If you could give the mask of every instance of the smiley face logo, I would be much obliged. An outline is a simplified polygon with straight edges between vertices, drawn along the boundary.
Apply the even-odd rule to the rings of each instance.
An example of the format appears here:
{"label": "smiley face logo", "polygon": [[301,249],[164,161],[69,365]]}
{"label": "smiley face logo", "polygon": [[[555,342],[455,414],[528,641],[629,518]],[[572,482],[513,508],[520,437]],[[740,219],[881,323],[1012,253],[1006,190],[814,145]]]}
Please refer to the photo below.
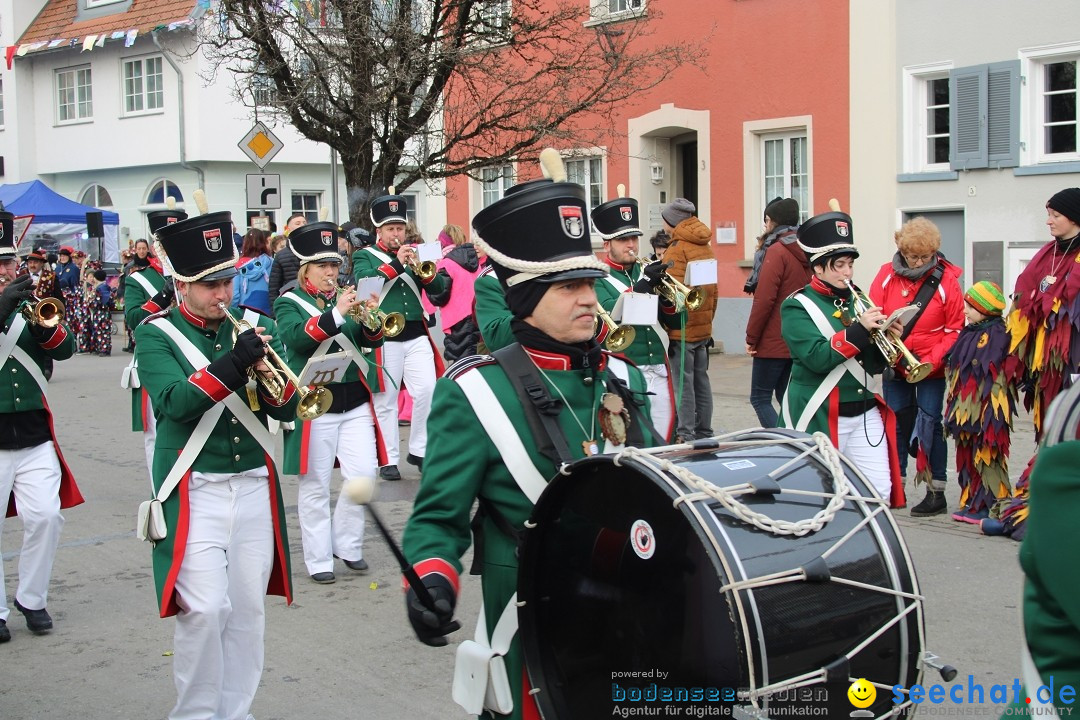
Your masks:
{"label": "smiley face logo", "polygon": [[876,698],[876,690],[874,686],[865,679],[861,678],[851,684],[848,690],[848,699],[854,707],[862,709],[866,708],[873,704]]}

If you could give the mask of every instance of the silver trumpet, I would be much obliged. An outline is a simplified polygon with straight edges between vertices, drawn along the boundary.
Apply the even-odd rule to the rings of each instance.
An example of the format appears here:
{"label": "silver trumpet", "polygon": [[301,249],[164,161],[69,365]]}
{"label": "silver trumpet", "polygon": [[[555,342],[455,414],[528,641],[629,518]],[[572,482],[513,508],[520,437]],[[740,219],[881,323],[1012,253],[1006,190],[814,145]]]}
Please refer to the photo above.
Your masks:
{"label": "silver trumpet", "polygon": [[[932,371],[932,364],[925,362],[921,362],[904,344],[899,338],[891,338],[887,332],[878,329],[870,331],[870,337],[872,341],[885,358],[887,363],[891,367],[902,367],[906,372],[906,378],[908,383],[915,383],[925,378]],[[856,290],[850,281],[844,280],[852,294],[852,306],[856,321],[869,308],[868,304]]]}

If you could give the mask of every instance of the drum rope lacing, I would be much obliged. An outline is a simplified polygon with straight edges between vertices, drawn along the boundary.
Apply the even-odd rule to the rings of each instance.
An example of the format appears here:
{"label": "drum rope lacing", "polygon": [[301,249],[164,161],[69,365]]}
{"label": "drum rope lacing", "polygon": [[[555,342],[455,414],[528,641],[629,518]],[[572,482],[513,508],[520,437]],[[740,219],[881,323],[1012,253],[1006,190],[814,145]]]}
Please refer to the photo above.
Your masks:
{"label": "drum rope lacing", "polygon": [[[799,454],[768,474],[769,479],[777,480],[792,466],[815,451],[830,473],[834,492],[826,493],[780,488],[782,494],[829,498],[828,505],[811,517],[795,522],[778,520],[750,509],[736,498],[742,495],[754,494],[756,490],[749,482],[720,488],[683,467],[654,455],[673,451],[696,449],[692,444],[681,444],[649,449],[627,448],[613,457],[613,463],[619,467],[623,458],[630,457],[654,469],[676,477],[695,492],[673,499],[676,508],[684,502],[711,499],[718,502],[740,520],[772,534],[801,536],[820,530],[831,521],[848,500],[878,505],[820,555],[825,560],[887,509],[887,501],[881,498],[858,495],[847,479],[840,454],[826,434],[818,432],[807,438],[789,438],[770,440],[738,440],[733,443],[741,447],[793,445],[805,448]],[[827,581],[902,598],[904,608],[843,655],[850,660],[913,611],[919,613],[925,596],[838,577],[830,573]],[[820,684],[828,680],[828,668],[819,669],[763,686],[753,687],[739,694],[756,706],[759,699],[785,691]],[[793,569],[729,583],[720,588],[720,593],[809,580],[806,568]],[[712,438],[718,442],[746,434],[740,431]],[[892,686],[869,681],[879,688],[888,689]],[[905,701],[900,707],[906,707],[911,701]]]}
{"label": "drum rope lacing", "polygon": [[[756,494],[755,488],[749,483],[720,487],[667,459],[655,457],[658,452],[667,452],[673,449],[692,449],[693,445],[687,444],[648,449],[627,448],[615,455],[612,462],[619,467],[623,458],[630,457],[659,471],[675,476],[687,486],[697,492],[681,496],[673,501],[675,508],[683,503],[711,498],[719,503],[740,520],[772,534],[802,536],[820,530],[827,525],[844,506],[849,498],[857,498],[869,502],[885,502],[881,499],[856,496],[844,472],[841,456],[826,434],[818,432],[808,438],[792,438],[738,441],[739,447],[791,445],[805,447],[803,452],[769,473],[768,477],[774,480],[809,454],[816,452],[830,473],[833,485],[833,493],[820,493],[780,487],[781,494],[812,496],[829,498],[827,505],[811,517],[796,521],[779,520],[754,510],[738,500],[739,496]],[[721,441],[727,437],[742,434],[741,432],[718,436],[714,440]],[[806,447],[808,442],[813,442],[812,446]]]}

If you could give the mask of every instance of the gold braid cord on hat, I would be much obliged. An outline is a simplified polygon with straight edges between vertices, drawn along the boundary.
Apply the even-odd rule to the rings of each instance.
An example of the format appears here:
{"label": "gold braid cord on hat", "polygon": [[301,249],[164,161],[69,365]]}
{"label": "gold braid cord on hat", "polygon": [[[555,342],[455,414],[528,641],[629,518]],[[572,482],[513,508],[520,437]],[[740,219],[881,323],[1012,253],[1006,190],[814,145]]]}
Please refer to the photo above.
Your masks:
{"label": "gold braid cord on hat", "polygon": [[512,258],[497,250],[481,239],[476,237],[473,242],[474,246],[486,254],[495,262],[518,273],[506,281],[508,286],[513,286],[546,275],[577,269],[594,269],[602,271],[607,274],[610,268],[592,254],[572,257],[554,261],[529,261]]}
{"label": "gold braid cord on hat", "polygon": [[229,260],[201,271],[197,275],[191,276],[184,276],[177,273],[168,258],[168,255],[160,241],[155,239],[153,244],[155,253],[160,260],[166,276],[170,275],[176,280],[188,283],[197,282],[208,275],[234,266],[239,259],[239,250],[236,248],[235,243],[231,243],[233,250],[233,257]]}

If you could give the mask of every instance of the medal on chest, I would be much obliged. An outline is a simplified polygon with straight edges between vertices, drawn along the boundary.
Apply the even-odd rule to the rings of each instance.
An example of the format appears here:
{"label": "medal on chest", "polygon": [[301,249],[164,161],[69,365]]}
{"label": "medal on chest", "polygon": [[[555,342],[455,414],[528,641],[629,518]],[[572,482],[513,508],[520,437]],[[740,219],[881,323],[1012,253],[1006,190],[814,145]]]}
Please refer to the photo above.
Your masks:
{"label": "medal on chest", "polygon": [[1057,275],[1047,274],[1041,281],[1039,286],[1040,292],[1046,292],[1050,286],[1056,283],[1058,278],[1055,276]]}
{"label": "medal on chest", "polygon": [[601,403],[599,414],[601,433],[604,438],[616,445],[623,445],[626,440],[628,428],[630,424],[630,415],[622,399],[614,393],[604,393],[601,397]]}
{"label": "medal on chest", "polygon": [[844,327],[847,327],[851,325],[853,321],[853,317],[850,311],[842,302],[838,300],[835,305],[838,309],[833,313],[833,317],[840,319]]}

